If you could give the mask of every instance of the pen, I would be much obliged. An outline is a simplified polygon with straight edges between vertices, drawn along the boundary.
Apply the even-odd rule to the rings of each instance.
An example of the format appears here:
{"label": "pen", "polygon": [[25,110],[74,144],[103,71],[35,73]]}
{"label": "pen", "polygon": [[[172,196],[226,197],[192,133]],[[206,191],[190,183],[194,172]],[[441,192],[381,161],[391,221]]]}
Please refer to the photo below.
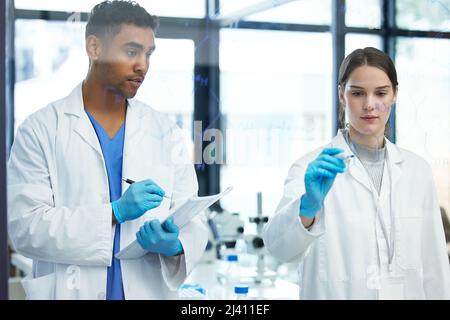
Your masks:
{"label": "pen", "polygon": [[[126,183],[131,185],[131,184],[135,183],[135,181],[130,179],[126,179],[122,178],[122,180]],[[165,195],[162,197],[169,199],[171,199],[169,196]]]}
{"label": "pen", "polygon": [[338,154],[333,156],[344,161],[346,169],[345,170],[350,166],[351,166],[355,157],[356,156],[352,154],[348,155],[345,155],[342,153]]}
{"label": "pen", "polygon": [[346,155],[340,154],[336,154],[338,155],[333,155],[337,158],[346,161],[344,160],[348,160],[355,157],[353,154],[345,156]]}
{"label": "pen", "polygon": [[128,184],[130,184],[130,185],[136,182],[130,179],[121,179]]}

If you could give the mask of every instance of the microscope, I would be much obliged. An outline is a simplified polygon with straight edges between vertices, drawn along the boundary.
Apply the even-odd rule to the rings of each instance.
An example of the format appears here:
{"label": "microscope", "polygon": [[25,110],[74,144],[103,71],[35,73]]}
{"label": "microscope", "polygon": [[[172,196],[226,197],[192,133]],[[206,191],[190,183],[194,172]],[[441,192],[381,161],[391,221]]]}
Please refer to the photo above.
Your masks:
{"label": "microscope", "polygon": [[239,213],[227,211],[221,207],[219,202],[217,202],[208,209],[208,224],[210,228],[210,234],[206,250],[206,255],[204,259],[211,261],[215,259],[221,260],[226,252],[234,250],[236,245],[237,240],[243,238],[244,230],[244,222],[240,217]]}
{"label": "microscope", "polygon": [[[245,242],[245,254],[256,256],[256,267],[246,268],[242,268],[242,276],[250,282],[257,284],[261,284],[266,280],[270,280],[272,284],[275,282],[277,274],[273,271],[268,269],[266,266],[265,256],[269,254],[265,248],[262,236],[264,224],[268,222],[269,217],[263,216],[262,209],[262,192],[257,192],[257,217],[249,217],[249,223],[256,223],[256,234],[244,234],[244,222],[240,217],[239,213],[231,212],[222,208],[218,202],[209,208],[208,222],[210,231],[209,241],[204,255],[203,260],[208,262],[212,262],[216,259],[225,261],[227,254],[235,254],[239,253],[238,243]],[[226,276],[222,271],[218,270],[218,277],[221,279]]]}
{"label": "microscope", "polygon": [[248,253],[257,255],[256,273],[252,275],[253,280],[256,284],[260,284],[266,279],[267,279],[274,283],[276,279],[276,272],[270,270],[265,266],[265,262],[264,257],[269,254],[265,249],[264,242],[262,236],[264,224],[267,223],[269,218],[267,216],[263,216],[262,209],[262,193],[258,191],[257,196],[257,216],[248,218],[250,223],[255,223],[256,225],[257,235],[246,235],[245,237],[247,244],[247,251]]}

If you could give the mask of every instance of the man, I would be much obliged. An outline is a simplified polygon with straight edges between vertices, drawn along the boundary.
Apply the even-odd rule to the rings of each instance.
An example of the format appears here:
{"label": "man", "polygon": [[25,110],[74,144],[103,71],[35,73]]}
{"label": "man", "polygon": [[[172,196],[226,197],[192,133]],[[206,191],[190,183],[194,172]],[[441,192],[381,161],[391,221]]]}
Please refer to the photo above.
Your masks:
{"label": "man", "polygon": [[[86,29],[86,49],[90,62],[87,78],[67,97],[53,103],[29,117],[18,129],[8,165],[8,224],[10,236],[16,250],[23,255],[33,259],[33,272],[22,282],[29,299],[176,299],[176,291],[201,257],[207,242],[207,231],[204,216],[198,216],[180,230],[170,219],[161,225],[174,205],[197,194],[198,186],[194,169],[182,141],[180,131],[167,117],[133,98],[143,81],[149,68],[149,59],[155,48],[155,33],[158,20],[134,2],[124,1],[106,1],[99,4],[92,10]],[[135,239],[148,253],[141,258],[130,260],[118,260],[113,256]],[[128,186],[122,179],[130,179],[137,182]]]}

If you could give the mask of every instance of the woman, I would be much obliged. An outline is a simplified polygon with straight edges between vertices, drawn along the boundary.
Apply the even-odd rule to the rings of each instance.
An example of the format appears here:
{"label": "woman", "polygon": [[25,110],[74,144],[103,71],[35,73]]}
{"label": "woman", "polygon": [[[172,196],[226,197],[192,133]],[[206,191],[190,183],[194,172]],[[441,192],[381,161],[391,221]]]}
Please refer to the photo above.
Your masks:
{"label": "woman", "polygon": [[341,66],[339,74],[339,93],[341,105],[341,129],[328,145],[311,152],[294,163],[286,180],[284,194],[275,214],[266,226],[264,234],[265,245],[272,255],[284,262],[299,260],[300,294],[301,299],[450,299],[450,271],[437,195],[430,166],[420,157],[393,144],[384,137],[392,105],[396,102],[398,87],[395,67],[389,56],[374,48],[357,49],[346,57]]}

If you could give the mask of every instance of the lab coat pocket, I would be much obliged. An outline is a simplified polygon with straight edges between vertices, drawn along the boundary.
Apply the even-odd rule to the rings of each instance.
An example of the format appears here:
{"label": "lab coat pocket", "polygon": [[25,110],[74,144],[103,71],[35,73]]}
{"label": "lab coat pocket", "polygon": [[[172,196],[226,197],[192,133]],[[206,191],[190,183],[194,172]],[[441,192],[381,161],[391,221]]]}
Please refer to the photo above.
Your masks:
{"label": "lab coat pocket", "polygon": [[412,217],[404,217],[398,218],[397,225],[398,233],[398,237],[397,241],[398,245],[398,249],[397,253],[398,261],[399,266],[405,269],[415,269],[421,266],[421,253],[422,247],[421,243],[422,235],[422,217],[410,216]]}
{"label": "lab coat pocket", "polygon": [[26,294],[26,300],[51,300],[55,299],[55,272],[47,275],[36,278],[32,278],[32,275],[29,275],[21,281],[23,287]]}

